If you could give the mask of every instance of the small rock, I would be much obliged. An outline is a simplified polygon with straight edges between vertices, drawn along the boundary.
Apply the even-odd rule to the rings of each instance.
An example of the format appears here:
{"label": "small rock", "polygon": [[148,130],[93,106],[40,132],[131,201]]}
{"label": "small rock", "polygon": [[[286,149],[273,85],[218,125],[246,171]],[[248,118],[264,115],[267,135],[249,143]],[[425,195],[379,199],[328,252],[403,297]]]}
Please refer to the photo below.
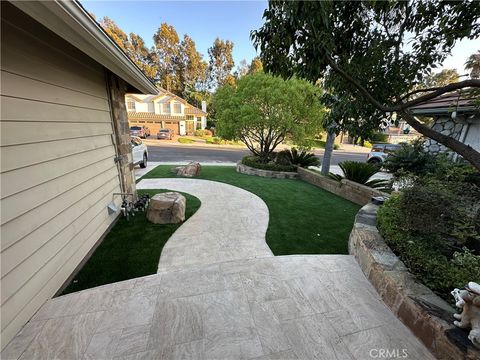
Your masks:
{"label": "small rock", "polygon": [[149,205],[147,212],[147,219],[151,222],[157,224],[164,224],[179,223],[185,220],[186,198],[178,192],[167,192],[154,195],[151,199]]}

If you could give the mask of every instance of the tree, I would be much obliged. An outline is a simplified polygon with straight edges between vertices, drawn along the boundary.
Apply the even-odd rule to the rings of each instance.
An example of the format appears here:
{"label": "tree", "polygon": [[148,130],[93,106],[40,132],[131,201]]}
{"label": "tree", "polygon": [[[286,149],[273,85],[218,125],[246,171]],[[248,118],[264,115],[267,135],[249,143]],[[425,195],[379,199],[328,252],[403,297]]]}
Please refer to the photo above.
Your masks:
{"label": "tree", "polygon": [[445,86],[449,84],[457,82],[460,77],[456,69],[445,69],[437,73],[432,74],[426,77],[424,84],[421,85],[421,88],[425,88],[440,87]]}
{"label": "tree", "polygon": [[[339,2],[334,1],[308,2],[271,1],[264,14],[265,22],[261,29],[251,32],[256,47],[260,49],[262,62],[267,70],[286,77],[296,75],[314,82],[320,79],[327,79],[335,93],[348,93],[355,101],[359,111],[368,113],[371,106],[387,120],[395,113],[420,133],[448,147],[461,155],[480,170],[480,154],[471,147],[453,138],[435,131],[415,118],[410,108],[418,104],[435,98],[448,92],[470,87],[480,87],[480,80],[466,80],[440,87],[415,89],[433,69],[446,58],[457,40],[464,38],[472,39],[480,35],[480,8],[475,1],[446,2],[438,0],[424,1],[393,1],[385,2],[375,1]],[[339,101],[346,105],[344,97],[338,96]]]}
{"label": "tree", "polygon": [[196,49],[195,42],[187,35],[185,35],[180,45],[179,54],[179,58],[177,62],[178,67],[177,70],[179,86],[179,95],[184,98],[188,97],[190,93],[198,91],[199,83],[206,81],[208,64],[204,61],[202,56]]}
{"label": "tree", "polygon": [[129,37],[112,19],[105,17],[100,20],[100,24],[105,31],[117,44],[130,58],[146,75],[152,79],[157,78],[157,60],[154,52],[149,50],[145,45],[144,40],[138,35],[130,32]]}
{"label": "tree", "polygon": [[212,46],[208,49],[208,53],[210,58],[209,66],[209,70],[212,83],[212,87],[220,87],[225,85],[226,80],[231,71],[234,66],[234,61],[232,56],[232,52],[234,44],[228,40],[225,41],[218,38],[216,38]]}
{"label": "tree", "polygon": [[239,65],[238,65],[234,75],[237,79],[248,74],[250,69],[250,67],[245,59],[244,59],[240,61]]}
{"label": "tree", "polygon": [[480,51],[477,52],[477,53],[470,55],[465,64],[465,68],[466,70],[470,70],[470,77],[472,78],[476,78],[476,79],[480,78]]}
{"label": "tree", "polygon": [[248,70],[248,74],[253,74],[263,70],[263,65],[259,57],[256,57],[252,59],[252,60]]}
{"label": "tree", "polygon": [[159,73],[158,83],[167,90],[178,94],[180,90],[180,82],[177,76],[180,60],[180,46],[179,37],[174,27],[166,23],[162,23],[153,37],[156,52],[158,60],[158,75]]}
{"label": "tree", "polygon": [[306,81],[294,78],[287,80],[260,72],[241,77],[235,87],[225,86],[217,90],[213,100],[213,104],[216,111],[218,134],[227,139],[240,139],[254,155],[259,156],[262,160],[267,161],[271,158],[271,154],[280,143],[288,137],[300,146],[309,144],[309,139],[322,130],[322,122],[324,110],[319,100],[321,89]]}

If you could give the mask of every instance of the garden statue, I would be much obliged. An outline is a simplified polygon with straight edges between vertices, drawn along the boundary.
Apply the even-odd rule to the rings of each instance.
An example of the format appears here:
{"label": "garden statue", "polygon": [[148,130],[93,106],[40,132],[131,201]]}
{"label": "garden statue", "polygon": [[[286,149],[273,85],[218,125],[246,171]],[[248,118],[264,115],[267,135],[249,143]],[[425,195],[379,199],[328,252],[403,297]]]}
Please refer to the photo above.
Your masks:
{"label": "garden statue", "polygon": [[461,314],[454,314],[455,319],[454,325],[461,328],[471,328],[468,338],[476,347],[480,348],[480,284],[473,282],[469,282],[465,289],[455,289],[450,293],[454,296],[456,303],[456,307],[462,309]]}

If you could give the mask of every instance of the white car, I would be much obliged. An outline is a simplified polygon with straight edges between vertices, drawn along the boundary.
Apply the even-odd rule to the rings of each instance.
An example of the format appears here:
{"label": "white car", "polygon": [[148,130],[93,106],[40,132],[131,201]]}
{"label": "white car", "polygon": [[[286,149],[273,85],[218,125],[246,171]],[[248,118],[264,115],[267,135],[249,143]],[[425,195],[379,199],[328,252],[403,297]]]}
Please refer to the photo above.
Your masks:
{"label": "white car", "polygon": [[133,136],[131,136],[132,156],[134,165],[135,165],[139,164],[141,168],[146,168],[147,164],[148,156],[148,152],[147,147],[142,141],[139,137]]}
{"label": "white car", "polygon": [[386,159],[390,155],[401,147],[401,145],[397,144],[373,144],[373,145],[370,152],[367,156],[367,163],[378,165],[382,164]]}

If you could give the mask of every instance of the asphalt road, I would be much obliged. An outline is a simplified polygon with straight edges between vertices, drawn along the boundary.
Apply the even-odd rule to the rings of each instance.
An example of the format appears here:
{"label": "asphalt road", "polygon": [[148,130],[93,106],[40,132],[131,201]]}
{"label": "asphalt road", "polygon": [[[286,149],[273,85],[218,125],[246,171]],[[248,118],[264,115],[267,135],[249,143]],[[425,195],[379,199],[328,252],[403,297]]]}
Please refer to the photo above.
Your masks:
{"label": "asphalt road", "polygon": [[[236,162],[249,153],[249,151],[244,149],[199,146],[189,145],[170,145],[166,144],[158,145],[154,145],[148,144],[149,157],[149,161],[162,162],[183,162],[187,161],[210,162]],[[366,162],[366,154],[362,153],[348,152],[340,150],[334,152],[332,159],[332,165],[336,165],[342,161],[349,160],[362,162]],[[323,155],[323,150],[316,150],[315,154],[321,159]]]}

